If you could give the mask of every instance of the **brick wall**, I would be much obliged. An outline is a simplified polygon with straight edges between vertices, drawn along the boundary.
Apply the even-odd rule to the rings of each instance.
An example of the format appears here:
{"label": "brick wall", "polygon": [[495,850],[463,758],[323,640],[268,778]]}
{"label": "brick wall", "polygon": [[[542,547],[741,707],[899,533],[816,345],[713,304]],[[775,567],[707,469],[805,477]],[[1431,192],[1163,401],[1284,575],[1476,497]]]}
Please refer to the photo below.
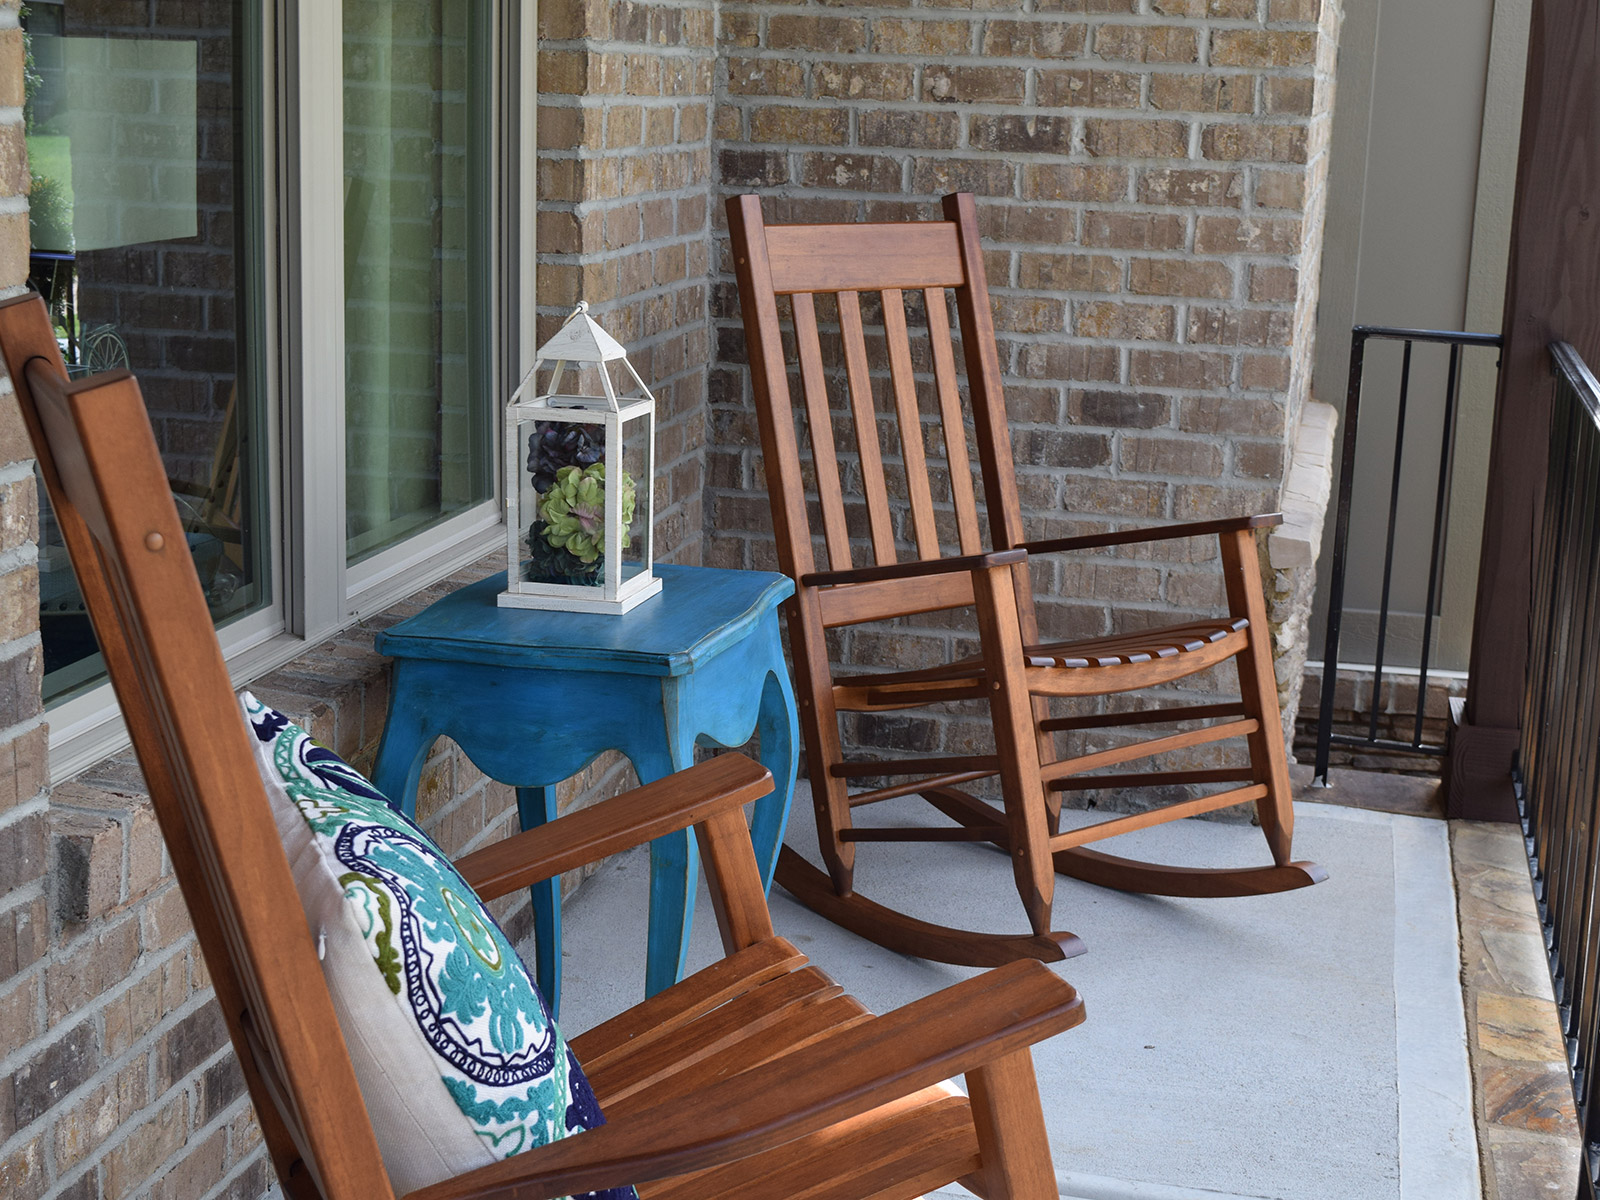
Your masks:
{"label": "brick wall", "polygon": [[[1290,445],[1308,387],[1339,9],[1337,0],[989,0],[981,5],[773,5],[726,0],[721,7],[717,146],[724,193],[761,191],[771,220],[891,220],[936,216],[941,192],[976,191],[1028,532],[1038,537],[1276,509]],[[1213,542],[1146,545],[1035,568],[1045,636],[1080,637],[1212,610],[1223,598]],[[722,262],[716,294],[719,345],[712,383],[708,562],[763,567],[774,561],[731,273]],[[895,629],[847,632],[839,641],[846,660],[863,667],[945,661],[970,630],[924,617]],[[984,741],[982,722],[939,715],[857,718],[852,736],[877,747],[965,753]],[[1285,669],[1290,713],[1300,670]]]}

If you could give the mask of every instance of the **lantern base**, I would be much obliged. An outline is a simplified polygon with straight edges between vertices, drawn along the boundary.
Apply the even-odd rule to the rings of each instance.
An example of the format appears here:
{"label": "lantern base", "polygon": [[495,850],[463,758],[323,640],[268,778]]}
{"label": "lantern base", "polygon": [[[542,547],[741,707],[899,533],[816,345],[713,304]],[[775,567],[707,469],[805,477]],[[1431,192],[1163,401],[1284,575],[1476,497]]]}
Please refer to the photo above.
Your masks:
{"label": "lantern base", "polygon": [[619,615],[628,612],[662,590],[662,579],[653,576],[648,583],[639,586],[628,594],[616,600],[595,599],[506,591],[499,593],[496,602],[497,606],[540,610]]}

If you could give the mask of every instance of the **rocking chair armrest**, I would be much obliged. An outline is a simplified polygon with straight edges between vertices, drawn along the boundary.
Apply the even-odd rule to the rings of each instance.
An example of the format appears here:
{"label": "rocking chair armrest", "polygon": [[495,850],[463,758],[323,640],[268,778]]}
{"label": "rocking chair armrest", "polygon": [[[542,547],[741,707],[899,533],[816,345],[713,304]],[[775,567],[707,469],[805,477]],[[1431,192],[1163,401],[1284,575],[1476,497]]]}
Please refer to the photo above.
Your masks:
{"label": "rocking chair armrest", "polygon": [[906,579],[937,575],[968,572],[995,567],[1007,567],[1025,561],[1027,556],[1025,547],[968,555],[834,571],[808,573],[798,578],[799,585],[807,587],[824,587],[848,584]]}
{"label": "rocking chair armrest", "polygon": [[725,754],[463,856],[453,864],[483,900],[489,900],[688,827],[768,794],[774,788],[770,771],[741,754]]}
{"label": "rocking chair armrest", "polygon": [[1023,542],[1020,547],[1032,555],[1154,541],[1161,541],[1271,527],[1282,524],[1282,513],[1270,513],[1210,521],[1183,523],[1165,526],[1115,531],[1109,533]]}
{"label": "rocking chair armrest", "polygon": [[974,1071],[1082,1022],[1085,1010],[1074,989],[1036,961],[1014,961],[894,1011],[845,1028],[751,1070],[670,1099],[597,1128],[409,1193],[406,1200],[541,1200],[684,1174],[749,1157],[929,1087],[958,1073]]}

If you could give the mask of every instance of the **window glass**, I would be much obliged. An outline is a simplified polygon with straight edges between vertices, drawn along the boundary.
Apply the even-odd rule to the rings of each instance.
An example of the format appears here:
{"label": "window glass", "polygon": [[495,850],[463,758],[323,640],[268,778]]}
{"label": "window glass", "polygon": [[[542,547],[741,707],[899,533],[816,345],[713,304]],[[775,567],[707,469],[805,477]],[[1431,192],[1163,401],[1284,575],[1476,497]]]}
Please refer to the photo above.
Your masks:
{"label": "window glass", "polygon": [[343,11],[345,247],[346,548],[350,562],[361,560],[442,519],[490,499],[492,479],[491,417],[495,407],[487,397],[493,320],[489,311],[488,202],[490,106],[490,6],[449,0],[345,0]]}
{"label": "window glass", "polygon": [[[263,281],[261,199],[260,9],[251,0],[192,0],[183,4],[110,5],[92,0],[32,0],[22,9],[26,58],[24,119],[30,166],[30,281],[47,299],[60,344],[73,375],[126,366],[137,374],[213,618],[224,623],[268,603],[267,443],[259,319]],[[92,633],[41,488],[40,597],[46,700],[57,700],[99,679],[102,670]]]}

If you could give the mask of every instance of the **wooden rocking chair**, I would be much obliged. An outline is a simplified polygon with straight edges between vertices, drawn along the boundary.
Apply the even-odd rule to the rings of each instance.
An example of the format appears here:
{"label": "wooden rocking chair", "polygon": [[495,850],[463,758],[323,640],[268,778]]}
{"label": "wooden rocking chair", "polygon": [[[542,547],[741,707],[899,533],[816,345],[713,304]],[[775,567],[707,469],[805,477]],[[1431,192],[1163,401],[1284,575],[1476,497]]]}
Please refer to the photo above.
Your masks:
{"label": "wooden rocking chair", "polygon": [[[1013,964],[877,1019],[773,934],[741,806],[771,789],[770,776],[746,758],[725,756],[462,858],[458,869],[488,899],[692,824],[702,845],[727,958],[571,1042],[611,1119],[607,1125],[410,1193],[419,1200],[553,1197],[636,1182],[645,1198],[912,1197],[959,1178],[982,1196],[1053,1200],[1057,1196],[1028,1045],[1083,1020],[1074,991],[1039,964]],[[294,887],[134,378],[124,371],[68,383],[43,304],[35,295],[0,304],[0,345],[43,471],[272,1160],[293,1200],[385,1200],[393,1195],[306,922],[295,917]],[[971,1100],[937,1084],[966,1071]]]}
{"label": "wooden rocking chair", "polygon": [[[775,878],[802,902],[848,929],[891,949],[953,964],[990,965],[1022,957],[1056,960],[1083,950],[1075,936],[1050,929],[1055,871],[1121,890],[1176,896],[1235,896],[1303,887],[1326,877],[1315,864],[1291,861],[1292,808],[1254,531],[1282,520],[1277,514],[1029,542],[1024,537],[984,266],[971,195],[946,196],[943,222],[765,227],[757,196],[729,198],[729,225],[780,565],[798,587],[786,609],[824,873],[790,849],[783,851]],[[1066,643],[1040,644],[1028,563],[1032,555],[1199,536],[1219,538],[1229,612],[1214,620]],[[980,934],[924,922],[875,903],[853,890],[854,851],[861,841],[989,841],[1008,851],[1031,935]],[[975,605],[982,654],[931,669],[840,676],[829,663],[826,631],[865,622]],[[997,752],[972,756],[847,761],[840,750],[839,713],[889,711],[963,699],[988,702]],[[1253,802],[1274,864],[1250,869],[1204,869],[1139,862],[1087,848],[1088,843],[1187,815]],[[1242,698],[1237,702],[1050,717],[1048,697],[1101,697],[1165,684],[1231,660],[1237,667]],[[1068,831],[1060,830],[1061,793],[1077,789],[1223,783],[1221,791]],[[931,476],[906,313],[906,292],[920,292],[948,473]],[[1250,766],[1100,776],[1100,769],[1229,737],[1246,739]],[[897,562],[895,528],[873,388],[877,381],[892,397],[915,561]],[[817,570],[779,306],[789,296],[803,410],[828,569]],[[852,822],[854,808],[917,793],[958,824],[916,828],[862,828]],[[1181,731],[1066,758],[1057,757],[1053,734],[1069,730],[1132,729],[1165,721],[1191,724]],[[954,293],[987,517],[989,549],[984,548],[967,445],[946,289]],[[842,486],[839,452],[853,449],[858,465],[871,565],[856,565]],[[848,402],[848,413],[832,411],[816,299],[831,293]],[[974,798],[960,785],[998,775],[1003,809]],[[882,343],[863,326],[863,291],[881,295]],[[877,776],[912,778],[851,795],[851,780]],[[952,525],[960,554],[943,556],[940,517]],[[854,425],[854,447],[837,445],[835,429]],[[882,344],[888,370],[868,363],[872,344]],[[936,513],[933,496],[948,487],[950,510]]]}

